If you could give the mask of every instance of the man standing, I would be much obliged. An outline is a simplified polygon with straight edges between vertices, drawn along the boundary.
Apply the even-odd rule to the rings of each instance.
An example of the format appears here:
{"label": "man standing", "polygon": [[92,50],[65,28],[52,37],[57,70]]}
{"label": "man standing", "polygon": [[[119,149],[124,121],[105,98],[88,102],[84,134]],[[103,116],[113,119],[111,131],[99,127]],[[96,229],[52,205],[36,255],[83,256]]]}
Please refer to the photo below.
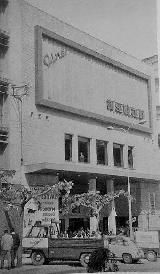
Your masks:
{"label": "man standing", "polygon": [[15,232],[13,228],[11,229],[11,233],[13,240],[13,245],[11,251],[11,267],[14,268],[15,266],[15,261],[17,254],[18,249],[20,244],[20,239],[18,234],[16,233]]}
{"label": "man standing", "polygon": [[13,245],[13,240],[12,236],[8,233],[8,230],[5,230],[1,240],[1,269],[5,268],[4,267],[4,261],[5,257],[7,258],[8,262],[8,269],[11,269],[11,249]]}

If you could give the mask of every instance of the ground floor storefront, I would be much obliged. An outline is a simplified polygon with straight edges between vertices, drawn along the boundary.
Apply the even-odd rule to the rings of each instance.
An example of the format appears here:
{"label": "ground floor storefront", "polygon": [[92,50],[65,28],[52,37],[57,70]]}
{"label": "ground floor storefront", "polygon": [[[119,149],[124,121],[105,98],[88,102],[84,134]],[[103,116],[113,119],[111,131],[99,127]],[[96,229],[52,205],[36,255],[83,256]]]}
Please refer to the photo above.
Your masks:
{"label": "ground floor storefront", "polygon": [[[38,171],[26,174],[27,181],[30,186],[42,186],[46,184],[52,184],[62,180],[72,181],[74,184],[70,194],[81,194],[90,191],[98,191],[103,195],[107,193],[117,191],[122,189],[128,192],[128,177],[108,174],[97,174],[81,172],[76,172],[61,170],[40,170]],[[130,192],[133,198],[131,205],[132,223],[133,229],[157,230],[160,226],[160,206],[159,197],[160,190],[158,181],[143,178],[129,177],[130,188]],[[102,233],[106,233],[110,232],[118,234],[122,229],[126,231],[129,229],[129,202],[127,197],[120,196],[111,203],[103,207],[100,213],[99,229]],[[85,230],[89,229],[93,230],[94,224],[94,219],[91,214],[91,209],[81,206],[77,208],[75,208],[66,215],[62,215],[61,211],[59,211],[60,229],[62,233],[69,232],[73,233],[83,228]],[[33,221],[31,223],[33,226]],[[28,222],[29,218],[26,222]]]}

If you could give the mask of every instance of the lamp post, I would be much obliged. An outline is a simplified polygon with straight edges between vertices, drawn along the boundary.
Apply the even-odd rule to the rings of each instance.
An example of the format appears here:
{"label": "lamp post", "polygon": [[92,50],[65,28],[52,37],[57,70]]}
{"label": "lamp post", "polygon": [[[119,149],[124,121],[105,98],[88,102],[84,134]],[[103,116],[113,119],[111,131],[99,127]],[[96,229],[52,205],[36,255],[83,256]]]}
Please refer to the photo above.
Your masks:
{"label": "lamp post", "polygon": [[[128,197],[128,205],[129,217],[129,221],[130,237],[132,239],[134,239],[133,233],[132,222],[132,207],[131,194],[130,179],[130,173],[129,166],[126,168],[128,168],[127,179]],[[120,127],[116,127],[110,126],[106,128],[109,130],[115,130],[117,129],[122,131],[126,133],[128,133],[132,127],[133,125],[132,123],[131,126],[130,125],[127,129]],[[141,120],[138,124],[138,125],[142,125],[147,122],[145,120]]]}

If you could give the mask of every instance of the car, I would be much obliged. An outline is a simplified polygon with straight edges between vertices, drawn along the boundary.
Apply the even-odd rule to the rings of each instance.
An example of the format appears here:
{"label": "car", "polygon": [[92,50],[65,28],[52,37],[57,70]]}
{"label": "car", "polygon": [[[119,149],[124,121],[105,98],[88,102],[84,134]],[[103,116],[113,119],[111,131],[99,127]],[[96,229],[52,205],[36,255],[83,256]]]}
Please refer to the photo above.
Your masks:
{"label": "car", "polygon": [[129,264],[133,262],[138,262],[139,260],[140,259],[144,257],[144,254],[142,250],[136,245],[134,241],[133,241],[128,237],[118,235],[112,236],[106,236],[105,234],[105,240],[104,245],[106,248],[110,248],[108,249],[115,254],[115,258],[118,260],[122,260],[124,263],[128,263]]}

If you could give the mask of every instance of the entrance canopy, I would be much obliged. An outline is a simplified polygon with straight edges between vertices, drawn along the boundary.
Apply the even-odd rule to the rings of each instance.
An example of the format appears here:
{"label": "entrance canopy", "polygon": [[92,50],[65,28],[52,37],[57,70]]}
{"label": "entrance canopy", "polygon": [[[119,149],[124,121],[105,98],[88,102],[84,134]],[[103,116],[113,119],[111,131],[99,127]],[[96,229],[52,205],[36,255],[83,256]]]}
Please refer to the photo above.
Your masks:
{"label": "entrance canopy", "polygon": [[99,175],[118,176],[134,178],[148,180],[160,181],[160,176],[158,175],[144,173],[140,173],[138,172],[134,169],[130,169],[128,173],[128,169],[122,168],[110,168],[105,166],[99,167],[101,166],[96,167],[92,167],[88,164],[80,165],[82,164],[77,163],[71,164],[73,163],[59,163],[61,164],[53,163],[49,163],[43,162],[45,163],[40,163],[28,165],[25,166],[26,170],[26,173],[51,173],[55,175],[59,175],[60,173],[67,172],[86,173],[95,176]]}

